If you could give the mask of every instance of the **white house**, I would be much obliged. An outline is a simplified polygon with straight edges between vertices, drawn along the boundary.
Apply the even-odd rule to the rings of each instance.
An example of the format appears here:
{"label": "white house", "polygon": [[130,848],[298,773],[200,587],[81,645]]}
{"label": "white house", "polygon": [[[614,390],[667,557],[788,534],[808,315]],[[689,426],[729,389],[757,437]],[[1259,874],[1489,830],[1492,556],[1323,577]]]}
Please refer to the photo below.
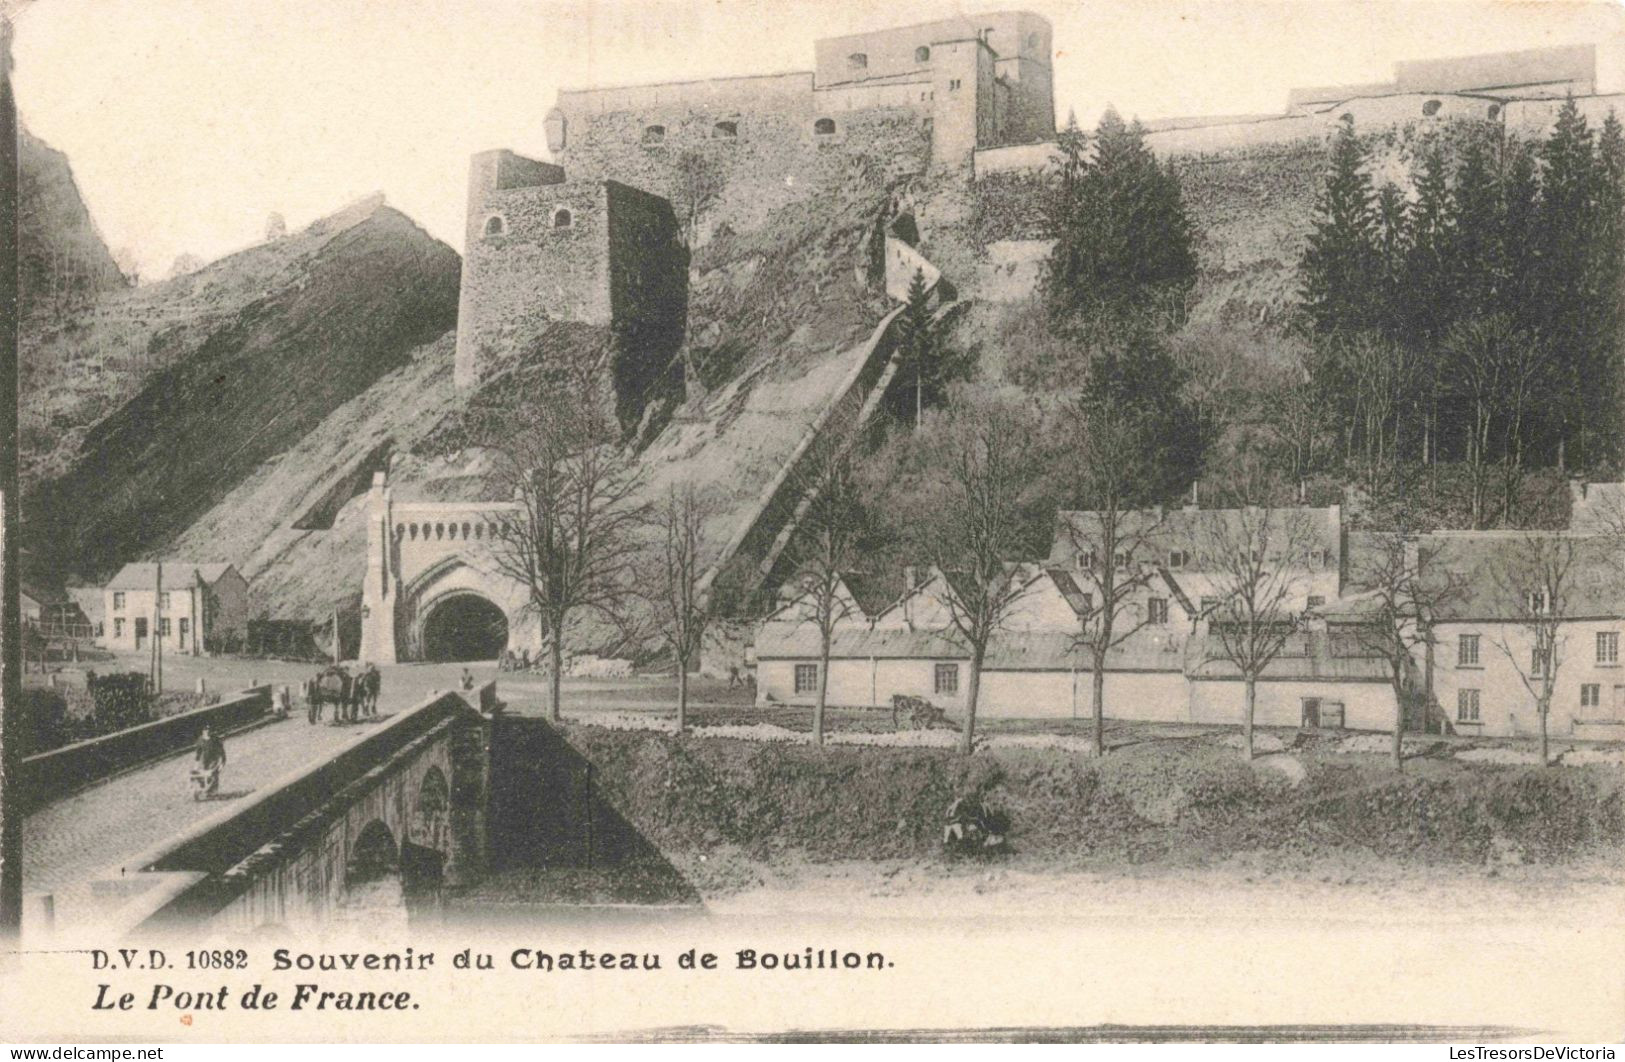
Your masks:
{"label": "white house", "polygon": [[[1107,653],[1104,688],[1108,716],[1161,721],[1240,722],[1243,700],[1241,676],[1216,648],[1209,622],[1229,583],[1214,551],[1249,542],[1290,570],[1288,608],[1311,613],[1338,596],[1344,539],[1339,507],[1276,510],[1148,510],[1131,515],[1133,547],[1110,559],[1123,582],[1135,584],[1120,603],[1116,630],[1130,632]],[[978,711],[983,717],[1076,718],[1091,712],[1092,658],[1080,638],[1101,597],[1098,578],[1104,561],[1090,545],[1099,514],[1063,511],[1050,555],[1043,564],[1012,564],[1008,570],[1020,591],[987,649]],[[966,704],[969,654],[955,631],[947,602],[949,575],[933,570],[880,612],[854,610],[832,638],[828,701],[837,705],[885,707],[896,693],[924,697],[952,712]],[[1318,622],[1273,662],[1259,682],[1259,723],[1287,726],[1338,720],[1338,725],[1387,727],[1393,720],[1394,699],[1384,667],[1355,640],[1334,637]],[[755,647],[759,697],[781,703],[811,704],[816,696],[820,668],[817,630],[788,605],[760,628]]]}
{"label": "white house", "polygon": [[[1453,574],[1462,590],[1444,603],[1434,634],[1433,693],[1447,723],[1456,733],[1499,736],[1530,735],[1539,733],[1538,698],[1547,667],[1555,672],[1547,729],[1553,737],[1625,740],[1625,671],[1620,644],[1625,637],[1625,544],[1617,536],[1564,532],[1481,531],[1477,532],[1436,532],[1425,537],[1438,567]],[[1552,633],[1550,652],[1538,652],[1537,625],[1544,621]]]}
{"label": "white house", "polygon": [[244,636],[250,611],[248,583],[230,563],[198,563],[164,560],[160,579],[158,562],[127,563],[103,589],[103,644],[112,649],[130,651],[149,650],[154,632],[162,639],[165,651],[203,655],[221,639]]}

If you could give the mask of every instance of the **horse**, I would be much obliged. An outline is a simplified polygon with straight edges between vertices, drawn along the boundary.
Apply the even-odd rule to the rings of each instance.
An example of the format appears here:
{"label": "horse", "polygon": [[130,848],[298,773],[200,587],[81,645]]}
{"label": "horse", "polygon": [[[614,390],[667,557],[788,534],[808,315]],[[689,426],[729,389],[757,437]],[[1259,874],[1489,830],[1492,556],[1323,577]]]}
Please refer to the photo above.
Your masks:
{"label": "horse", "polygon": [[354,679],[341,668],[335,666],[320,672],[312,681],[312,708],[316,719],[320,720],[322,705],[331,703],[334,707],[333,718],[334,725],[353,720],[354,716],[347,711],[351,701]]}

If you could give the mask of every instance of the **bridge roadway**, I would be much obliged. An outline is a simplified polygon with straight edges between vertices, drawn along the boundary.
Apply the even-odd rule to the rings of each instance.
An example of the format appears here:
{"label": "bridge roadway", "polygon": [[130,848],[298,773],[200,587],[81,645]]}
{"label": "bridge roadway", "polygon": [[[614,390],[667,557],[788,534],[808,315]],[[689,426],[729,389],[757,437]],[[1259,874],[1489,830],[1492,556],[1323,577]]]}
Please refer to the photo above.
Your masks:
{"label": "bridge roadway", "polygon": [[220,791],[212,801],[193,801],[189,790],[190,755],[170,757],[53,802],[28,816],[24,824],[24,889],[54,894],[58,920],[85,899],[88,885],[100,872],[158,844],[204,818],[226,811],[258,788],[296,770],[322,762],[367,735],[392,714],[421,703],[433,688],[452,689],[457,669],[440,667],[386,669],[383,695],[378,716],[346,726],[310,725],[297,701],[294,715],[225,739],[228,761],[222,775]]}

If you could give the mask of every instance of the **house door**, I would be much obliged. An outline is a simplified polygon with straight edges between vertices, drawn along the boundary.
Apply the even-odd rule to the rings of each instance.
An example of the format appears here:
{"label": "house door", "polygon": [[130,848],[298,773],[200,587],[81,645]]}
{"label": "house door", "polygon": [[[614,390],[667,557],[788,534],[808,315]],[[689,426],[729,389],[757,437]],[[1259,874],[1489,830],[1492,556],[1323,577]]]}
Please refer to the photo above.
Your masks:
{"label": "house door", "polygon": [[145,647],[148,633],[148,620],[144,617],[137,617],[134,621],[134,628],[135,648],[140,649]]}
{"label": "house door", "polygon": [[189,631],[189,618],[183,617],[178,620],[178,626],[177,647],[181,650],[186,650],[187,646]]}
{"label": "house door", "polygon": [[1321,698],[1302,698],[1302,726],[1306,728],[1317,728],[1321,726]]}

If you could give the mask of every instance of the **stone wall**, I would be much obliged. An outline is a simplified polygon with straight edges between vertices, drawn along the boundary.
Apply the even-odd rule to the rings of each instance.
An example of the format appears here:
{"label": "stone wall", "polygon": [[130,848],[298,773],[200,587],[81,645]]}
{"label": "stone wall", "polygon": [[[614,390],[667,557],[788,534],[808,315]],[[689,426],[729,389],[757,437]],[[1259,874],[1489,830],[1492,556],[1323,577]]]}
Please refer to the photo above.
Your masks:
{"label": "stone wall", "polygon": [[641,416],[649,389],[676,357],[683,342],[687,319],[689,254],[672,207],[667,200],[612,180],[607,183],[609,289],[615,344],[612,362],[617,414],[624,428],[632,425]]}
{"label": "stone wall", "polygon": [[[696,215],[699,240],[721,223],[741,232],[761,227],[770,211],[824,188],[853,164],[878,166],[887,180],[924,171],[930,159],[930,139],[925,120],[929,112],[915,107],[891,107],[820,114],[811,93],[793,100],[770,100],[774,107],[750,111],[689,103],[578,116],[565,112],[569,131],[561,157],[572,175],[606,177],[669,199],[680,222],[686,226],[692,213]],[[695,210],[695,196],[685,191],[684,173],[695,176],[715,192]],[[733,136],[719,136],[718,122],[733,122]],[[818,133],[818,120],[827,119],[834,132]],[[653,125],[664,130],[658,140],[647,133]]]}

